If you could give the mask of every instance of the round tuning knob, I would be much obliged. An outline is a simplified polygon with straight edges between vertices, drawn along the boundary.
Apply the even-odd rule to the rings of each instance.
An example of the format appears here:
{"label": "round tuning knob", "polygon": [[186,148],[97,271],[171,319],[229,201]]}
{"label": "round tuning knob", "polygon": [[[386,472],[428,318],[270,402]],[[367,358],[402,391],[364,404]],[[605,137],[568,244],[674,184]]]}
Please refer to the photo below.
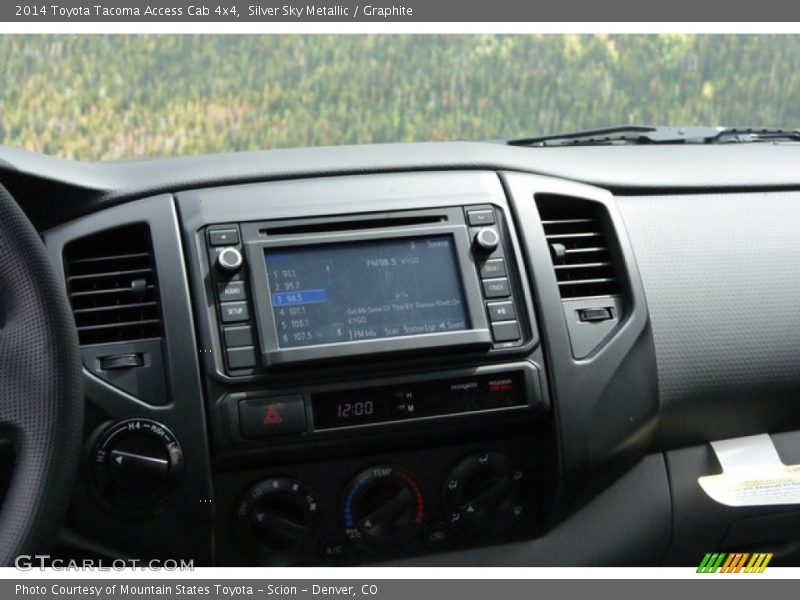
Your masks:
{"label": "round tuning knob", "polygon": [[476,234],[474,240],[475,246],[481,251],[485,253],[489,253],[493,251],[498,247],[500,239],[497,231],[495,228],[487,227],[479,230]]}
{"label": "round tuning knob", "polygon": [[350,484],[345,493],[343,508],[343,517],[346,534],[354,543],[368,548],[386,546],[412,537],[419,528],[424,518],[424,505],[421,491],[418,482],[406,471],[394,465],[380,465],[361,472]]}
{"label": "round tuning knob", "polygon": [[94,448],[93,467],[96,483],[103,494],[117,504],[125,506],[150,505],[165,498],[170,488],[183,471],[183,452],[176,438],[168,428],[157,422],[146,419],[131,419],[113,425],[102,434]]}
{"label": "round tuning knob", "polygon": [[473,532],[500,532],[505,530],[523,515],[525,507],[524,483],[525,475],[523,470],[514,468],[509,458],[497,452],[480,452],[464,459],[452,470],[445,483],[445,500],[448,521],[456,528]]}
{"label": "round tuning knob", "polygon": [[228,272],[235,272],[243,265],[243,258],[241,253],[236,247],[226,247],[221,250],[217,256],[217,265],[219,269]]}
{"label": "round tuning knob", "polygon": [[306,486],[296,480],[288,478],[274,478],[257,483],[246,492],[237,505],[235,513],[236,525],[238,535],[253,547],[272,553],[283,553],[290,554],[301,548],[312,536],[318,508],[315,497]]}

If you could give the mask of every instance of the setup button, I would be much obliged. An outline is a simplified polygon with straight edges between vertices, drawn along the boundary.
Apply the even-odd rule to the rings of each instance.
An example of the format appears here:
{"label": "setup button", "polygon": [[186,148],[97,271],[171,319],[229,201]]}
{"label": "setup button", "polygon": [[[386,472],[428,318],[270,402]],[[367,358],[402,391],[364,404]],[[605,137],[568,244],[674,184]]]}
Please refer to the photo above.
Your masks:
{"label": "setup button", "polygon": [[248,321],[250,317],[247,302],[224,302],[220,304],[221,318],[223,323],[228,323]]}

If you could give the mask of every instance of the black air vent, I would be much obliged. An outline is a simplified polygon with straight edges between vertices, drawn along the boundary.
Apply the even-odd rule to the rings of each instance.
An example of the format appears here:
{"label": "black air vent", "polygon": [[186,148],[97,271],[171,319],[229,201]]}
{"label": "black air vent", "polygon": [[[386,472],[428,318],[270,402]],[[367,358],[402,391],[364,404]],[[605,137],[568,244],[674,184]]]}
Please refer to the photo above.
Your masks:
{"label": "black air vent", "polygon": [[79,335],[81,345],[128,341],[160,337],[161,329],[157,285],[149,227],[144,224],[136,224],[106,231],[77,240],[66,246],[64,253],[67,287]]}
{"label": "black air vent", "polygon": [[608,217],[602,206],[588,201],[567,197],[543,196],[536,199],[537,205],[552,258],[561,298],[570,299],[619,294],[619,283],[616,269],[614,248],[610,246],[607,231],[610,226]]}

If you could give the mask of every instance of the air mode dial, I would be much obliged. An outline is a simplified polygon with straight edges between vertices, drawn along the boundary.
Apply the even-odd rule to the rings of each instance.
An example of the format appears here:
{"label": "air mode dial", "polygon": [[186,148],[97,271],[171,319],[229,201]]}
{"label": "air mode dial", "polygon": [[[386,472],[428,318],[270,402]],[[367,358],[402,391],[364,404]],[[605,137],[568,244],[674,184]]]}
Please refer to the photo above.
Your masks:
{"label": "air mode dial", "polygon": [[499,533],[506,530],[522,516],[526,507],[524,490],[526,475],[524,470],[516,468],[508,457],[497,452],[485,451],[469,456],[458,463],[447,478],[444,491],[447,520],[457,529],[474,533]]}

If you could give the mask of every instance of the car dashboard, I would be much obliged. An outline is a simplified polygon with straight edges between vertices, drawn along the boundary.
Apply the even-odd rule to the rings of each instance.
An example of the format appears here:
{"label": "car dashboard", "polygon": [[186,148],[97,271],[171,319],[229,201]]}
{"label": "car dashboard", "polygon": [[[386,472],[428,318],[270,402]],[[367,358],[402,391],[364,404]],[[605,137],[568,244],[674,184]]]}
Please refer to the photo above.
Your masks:
{"label": "car dashboard", "polygon": [[722,470],[707,442],[768,432],[785,464],[800,462],[800,320],[797,315],[800,200],[796,145],[781,144],[528,148],[495,143],[457,142],[314,148],[112,163],[80,163],[4,148],[0,152],[0,182],[9,189],[39,230],[70,300],[80,339],[86,407],[82,463],[57,551],[67,556],[190,558],[206,566],[372,565],[453,566],[696,565],[707,551],[770,547],[785,564],[797,564],[800,516],[792,506],[725,507],[705,495],[696,479]]}

